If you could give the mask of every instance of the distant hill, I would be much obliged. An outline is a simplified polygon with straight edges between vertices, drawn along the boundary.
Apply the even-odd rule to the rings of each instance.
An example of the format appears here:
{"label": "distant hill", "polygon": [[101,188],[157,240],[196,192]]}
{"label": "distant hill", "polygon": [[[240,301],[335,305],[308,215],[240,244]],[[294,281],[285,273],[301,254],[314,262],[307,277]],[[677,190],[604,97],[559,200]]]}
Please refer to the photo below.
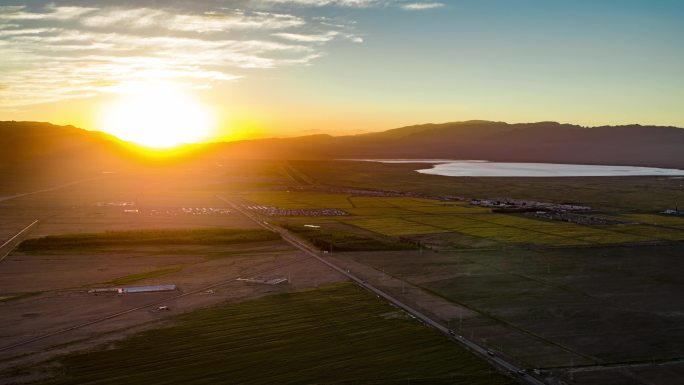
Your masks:
{"label": "distant hill", "polygon": [[515,124],[484,121],[468,121],[462,122],[409,126],[376,133],[337,137],[326,135],[279,139],[255,140],[221,144],[224,155],[237,158],[270,157],[296,159],[339,158],[417,158],[477,159],[497,161],[574,163],[585,164],[629,165],[672,167],[684,168],[684,129],[673,127],[635,125],[588,127],[550,122]]}
{"label": "distant hill", "polygon": [[119,142],[112,136],[99,132],[90,132],[71,126],[59,126],[47,123],[35,122],[23,122],[5,121],[0,123],[0,161],[13,163],[39,162],[43,159],[59,157],[64,160],[79,160],[83,158],[96,162],[105,154],[110,154],[118,150]]}
{"label": "distant hill", "polygon": [[[291,138],[264,139],[199,145],[181,161],[191,159],[216,161],[220,159],[281,159],[416,158],[479,159],[497,161],[573,163],[586,164],[632,165],[684,168],[684,129],[673,127],[635,125],[588,127],[550,122],[515,124],[485,121],[467,121],[451,123],[415,125],[381,132],[348,136],[315,135]],[[0,122],[0,170],[35,172],[82,174],[138,165],[145,161],[115,138],[102,133],[83,130],[70,126],[58,126],[46,123],[28,122]]]}
{"label": "distant hill", "polygon": [[47,123],[6,121],[0,123],[0,177],[3,181],[0,191],[0,195],[24,191],[36,188],[42,188],[96,175],[106,170],[119,167],[128,157],[128,152],[115,138],[103,133],[87,131],[70,126],[58,126]]}

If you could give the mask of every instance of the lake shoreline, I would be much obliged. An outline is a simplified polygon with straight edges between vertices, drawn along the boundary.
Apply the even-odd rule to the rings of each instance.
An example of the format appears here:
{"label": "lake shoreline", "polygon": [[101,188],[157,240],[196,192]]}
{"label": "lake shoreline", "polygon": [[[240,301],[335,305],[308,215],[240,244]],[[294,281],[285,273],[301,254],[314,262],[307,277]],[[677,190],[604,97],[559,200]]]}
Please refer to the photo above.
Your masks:
{"label": "lake shoreline", "polygon": [[375,162],[395,164],[404,163],[421,163],[433,165],[428,169],[419,169],[414,171],[422,174],[457,177],[609,177],[614,176],[618,177],[631,176],[662,176],[671,177],[684,176],[684,170],[678,169],[632,166],[608,165],[591,165],[547,163],[503,162],[492,162],[484,160],[457,160],[435,159],[344,159],[346,160]]}

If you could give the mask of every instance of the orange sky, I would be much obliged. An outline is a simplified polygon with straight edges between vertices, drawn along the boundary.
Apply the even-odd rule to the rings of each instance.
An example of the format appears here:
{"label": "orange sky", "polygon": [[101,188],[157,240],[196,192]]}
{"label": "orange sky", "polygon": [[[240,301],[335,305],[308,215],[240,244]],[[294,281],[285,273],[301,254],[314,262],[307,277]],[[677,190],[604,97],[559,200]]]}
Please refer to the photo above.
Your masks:
{"label": "orange sky", "polygon": [[[484,3],[479,1],[311,0],[238,1],[226,8],[207,3],[180,3],[97,1],[39,1],[0,7],[0,120],[34,120],[116,132],[167,144],[176,141],[220,140],[327,133],[338,135],[382,130],[413,124],[479,119],[519,122],[552,120],[591,126],[635,123],[684,126],[684,52],[680,46],[684,33],[684,3],[661,0],[646,3],[626,2],[619,6],[586,0],[564,4],[498,0]],[[135,122],[162,123],[164,127],[143,128]]]}

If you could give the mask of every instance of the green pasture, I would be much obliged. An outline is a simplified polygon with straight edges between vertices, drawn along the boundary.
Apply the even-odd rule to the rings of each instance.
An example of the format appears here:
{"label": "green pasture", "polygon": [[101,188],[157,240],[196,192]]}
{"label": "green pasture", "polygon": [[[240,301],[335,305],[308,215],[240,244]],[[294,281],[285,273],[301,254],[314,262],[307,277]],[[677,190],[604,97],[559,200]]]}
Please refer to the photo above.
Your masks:
{"label": "green pasture", "polygon": [[671,216],[650,214],[623,214],[621,219],[624,219],[638,222],[646,224],[652,224],[668,226],[679,227],[684,229],[684,217]]}
{"label": "green pasture", "polygon": [[168,230],[146,230],[110,231],[99,233],[82,233],[48,236],[25,240],[19,246],[19,250],[25,252],[35,252],[69,250],[98,247],[116,247],[136,245],[179,245],[183,244],[204,245],[234,244],[241,243],[273,240],[278,239],[277,235],[269,231],[253,229],[170,229]]}
{"label": "green pasture", "polygon": [[335,208],[342,209],[353,208],[352,204],[348,200],[348,195],[311,192],[287,191],[267,191],[263,192],[256,192],[245,195],[245,198],[254,203],[260,205],[291,209],[320,208]]}
{"label": "green pasture", "polygon": [[275,295],[245,302],[200,310],[173,318],[171,327],[147,331],[129,338],[110,349],[70,355],[63,357],[64,375],[46,383],[51,384],[232,384],[484,384],[515,384],[512,380],[498,374],[486,363],[444,336],[407,317],[401,312],[353,285],[345,283],[305,292]]}
{"label": "green pasture", "polygon": [[[641,225],[598,225],[590,226],[564,222],[538,219],[524,216],[493,213],[489,209],[471,206],[464,202],[443,201],[410,197],[375,197],[325,193],[271,191],[250,194],[246,197],[257,204],[288,208],[308,208],[323,207],[344,209],[350,216],[317,219],[313,222],[337,222],[355,226],[388,237],[446,233],[457,233],[466,236],[512,244],[533,244],[547,246],[562,246],[631,243],[681,240],[684,236],[684,231],[680,232],[675,229],[662,229]],[[680,219],[646,214],[636,214],[628,216],[634,220],[652,221],[660,220],[671,225],[679,223]],[[300,219],[292,218],[292,222],[299,223]]]}
{"label": "green pasture", "polygon": [[413,222],[409,220],[396,217],[364,218],[349,218],[340,219],[342,222],[375,232],[385,235],[392,236],[397,236],[419,234],[425,234],[445,232],[447,231],[435,227],[419,223]]}

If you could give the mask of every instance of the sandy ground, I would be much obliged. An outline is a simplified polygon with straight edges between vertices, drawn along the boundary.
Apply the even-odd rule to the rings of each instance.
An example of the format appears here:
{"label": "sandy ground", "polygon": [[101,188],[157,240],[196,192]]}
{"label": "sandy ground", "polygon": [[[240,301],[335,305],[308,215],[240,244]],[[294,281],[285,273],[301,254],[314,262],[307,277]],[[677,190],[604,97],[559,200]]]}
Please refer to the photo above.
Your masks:
{"label": "sandy ground", "polygon": [[[273,293],[295,291],[339,281],[344,279],[332,270],[281,241],[221,246],[141,246],[33,254],[12,251],[0,264],[0,383],[30,382],[58,374],[61,369],[57,358],[63,354],[106,346],[145,329],[162,327],[171,316],[205,307],[245,300]],[[115,175],[56,190],[0,201],[0,245],[37,218],[41,220],[24,237],[119,230],[179,228],[219,228],[252,229],[257,227],[252,221],[229,209],[226,203],[216,198],[217,193],[233,186],[226,181],[238,178],[227,175],[199,175],[200,170],[187,170],[186,174],[149,172],[138,175]],[[179,291],[120,295],[113,293],[88,293],[90,288],[114,286],[109,282],[124,277],[172,267],[172,272],[117,286],[176,284]],[[235,279],[256,277],[288,278],[290,282],[276,286],[245,283]],[[244,182],[253,182],[255,176],[248,172],[249,176]],[[168,306],[170,311],[158,311],[160,305]]]}
{"label": "sandy ground", "polygon": [[[0,303],[0,348],[91,322],[128,310],[152,305],[120,316],[23,345],[0,351],[0,383],[33,380],[58,373],[60,368],[47,361],[66,353],[87,349],[117,340],[146,328],[160,327],[168,316],[222,303],[240,301],[272,293],[300,290],[342,280],[338,274],[281,241],[273,241],[220,247],[190,246],[172,252],[149,247],[126,251],[116,250],[93,253],[30,255],[14,252],[0,265],[0,294],[37,293],[32,295]],[[121,295],[112,293],[89,293],[88,288],[112,286],[105,282],[132,274],[163,268],[169,266],[182,266],[180,271],[132,283],[125,286],[152,284],[176,284],[180,291]],[[290,282],[276,286],[253,284],[236,281],[238,277],[248,278],[254,276],[290,278]],[[171,311],[157,311],[159,305],[167,305]],[[211,291],[182,296],[209,287]],[[16,368],[33,368],[29,370],[20,370]]]}

